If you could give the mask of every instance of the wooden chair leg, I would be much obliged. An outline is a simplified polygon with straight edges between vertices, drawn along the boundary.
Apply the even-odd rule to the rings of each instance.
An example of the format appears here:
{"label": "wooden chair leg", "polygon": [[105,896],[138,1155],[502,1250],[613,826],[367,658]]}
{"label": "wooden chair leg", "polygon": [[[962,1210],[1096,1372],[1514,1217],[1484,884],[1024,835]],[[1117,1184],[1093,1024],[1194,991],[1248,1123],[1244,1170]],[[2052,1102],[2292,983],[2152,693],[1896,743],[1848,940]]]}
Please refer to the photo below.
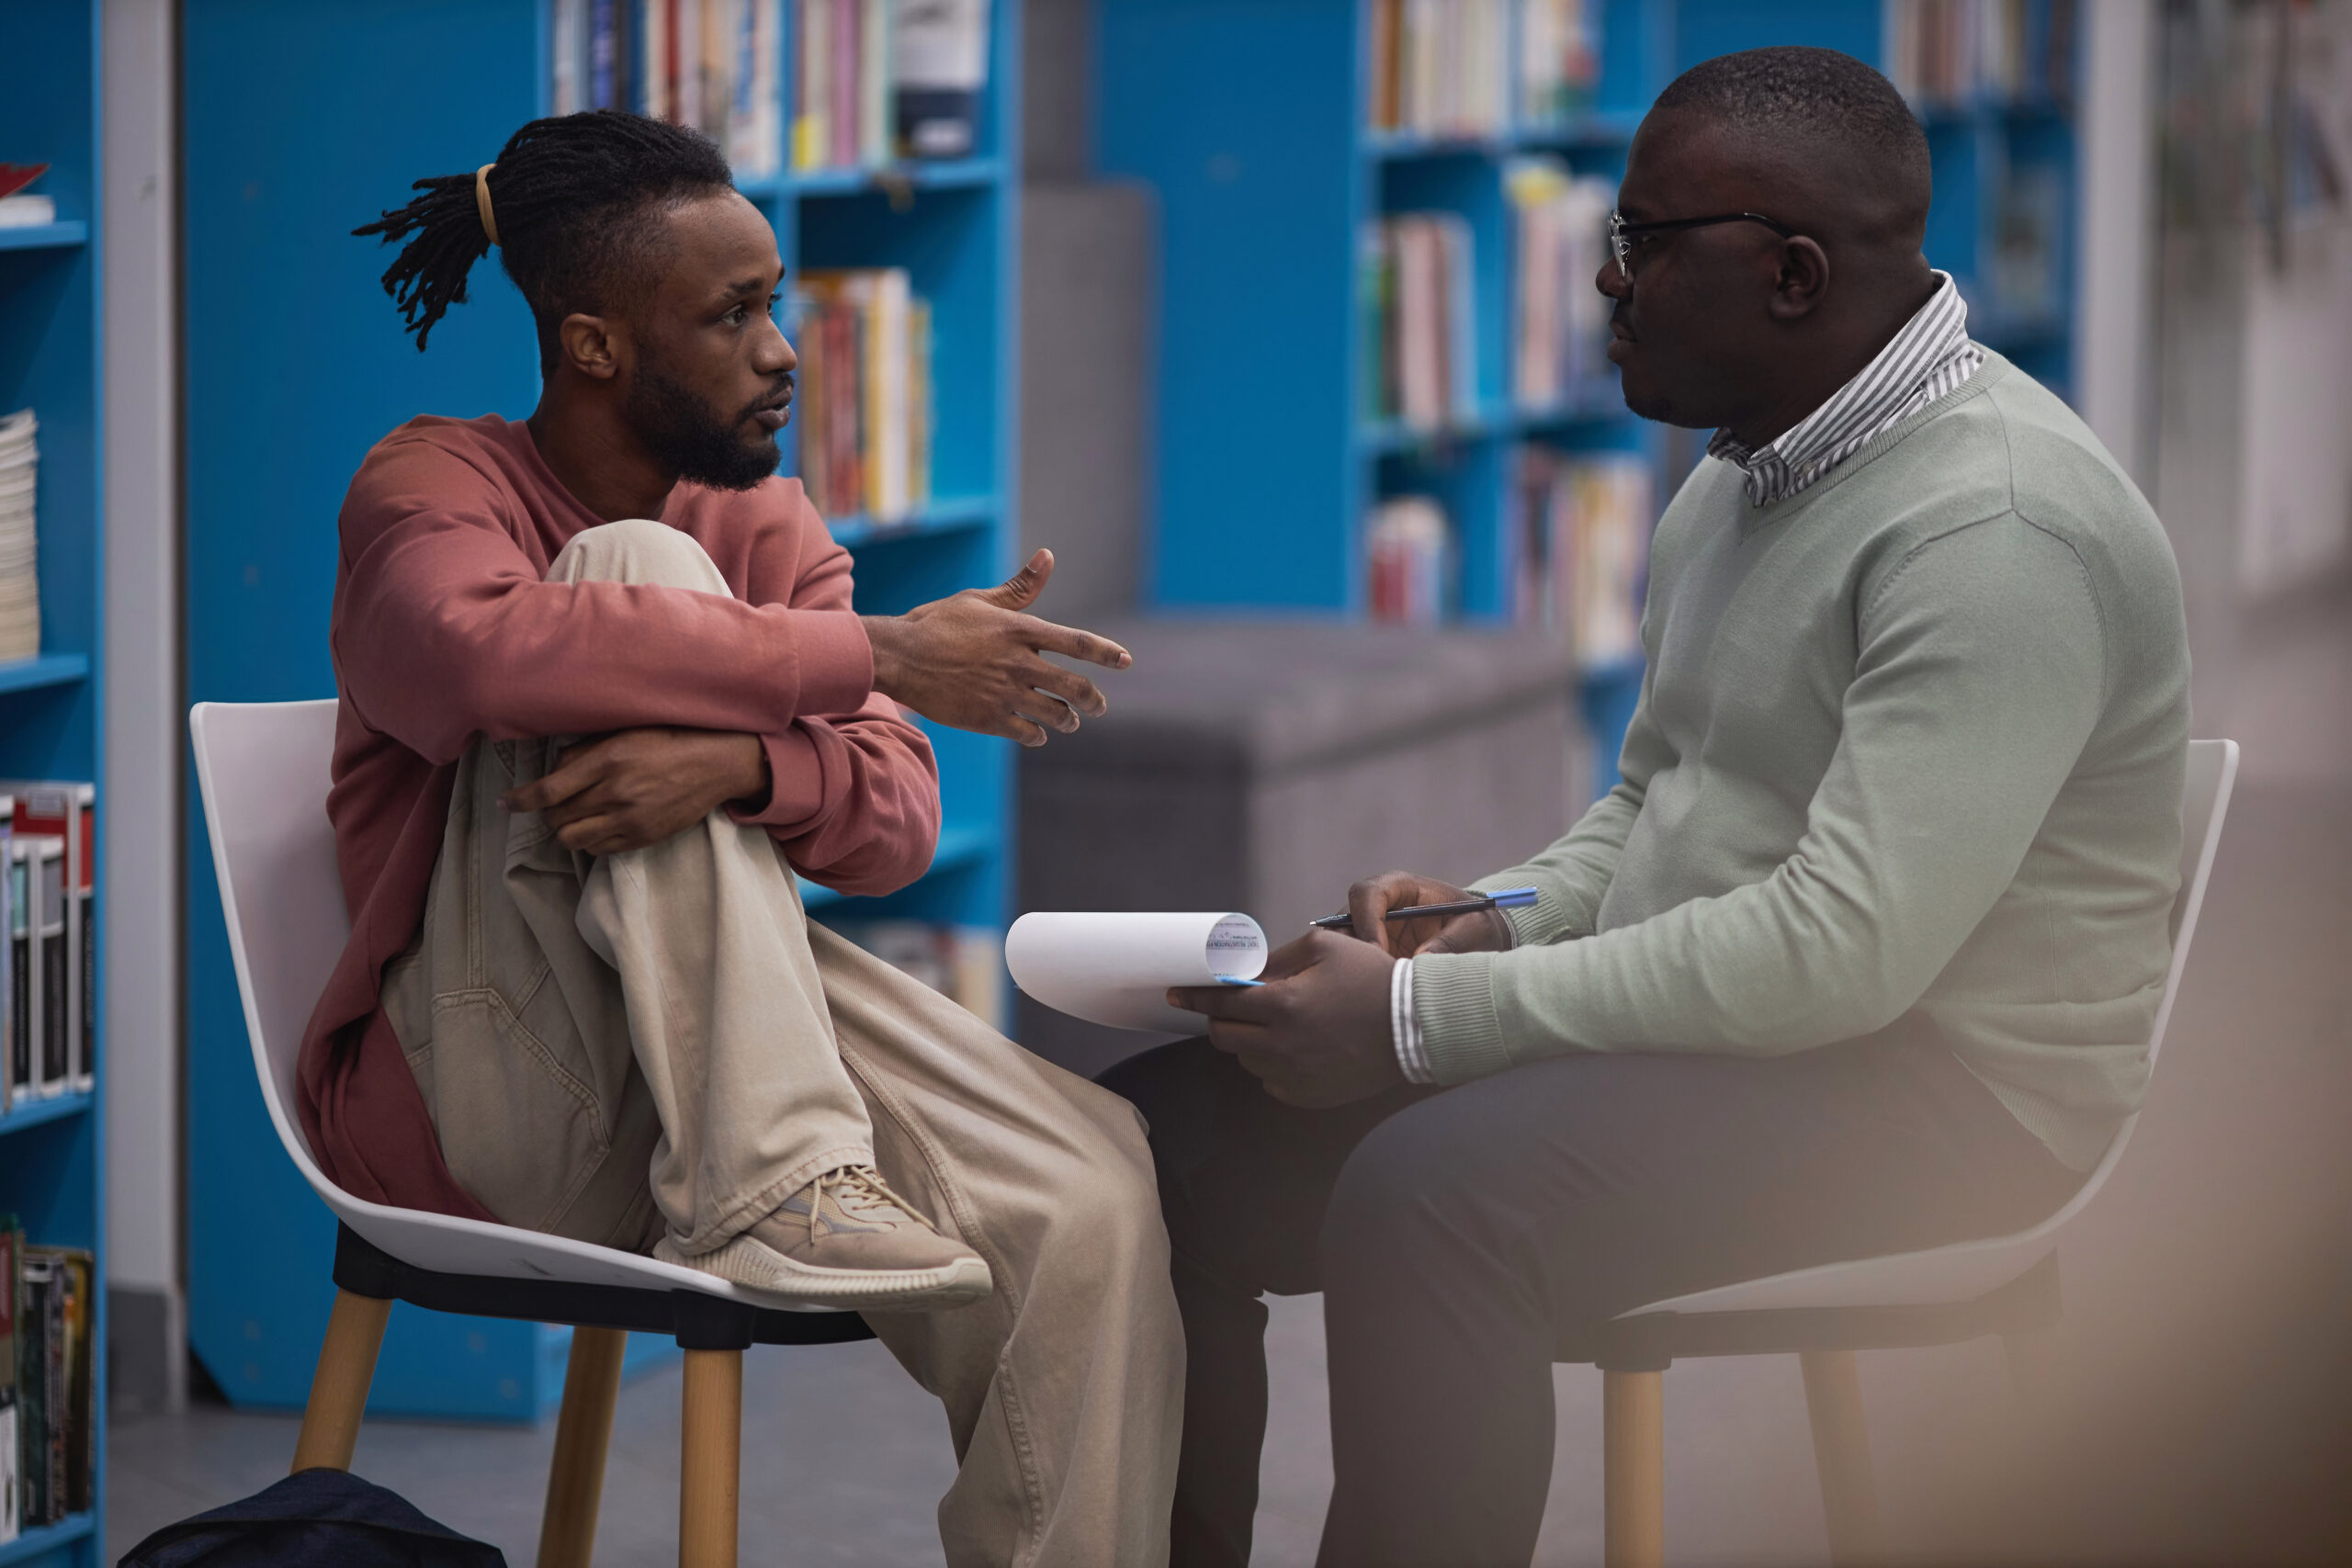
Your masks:
{"label": "wooden chair leg", "polygon": [[1662,1372],[1623,1372],[1603,1371],[1604,1478],[1604,1561],[1607,1568],[1663,1568],[1663,1436]]}
{"label": "wooden chair leg", "polygon": [[537,1568],[590,1568],[610,1436],[627,1340],[626,1330],[582,1326],[574,1329],[545,1503]]}
{"label": "wooden chair leg", "polygon": [[737,1568],[742,1354],[740,1350],[684,1350],[679,1551],[680,1568]]}
{"label": "wooden chair leg", "polygon": [[349,1470],[391,1303],[338,1290],[317,1364],[291,1467],[292,1472],[312,1468]]}
{"label": "wooden chair leg", "polygon": [[1852,1351],[1804,1352],[1800,1357],[1828,1531],[1831,1561],[1835,1568],[1851,1568],[1883,1560],[1883,1543],[1856,1359]]}

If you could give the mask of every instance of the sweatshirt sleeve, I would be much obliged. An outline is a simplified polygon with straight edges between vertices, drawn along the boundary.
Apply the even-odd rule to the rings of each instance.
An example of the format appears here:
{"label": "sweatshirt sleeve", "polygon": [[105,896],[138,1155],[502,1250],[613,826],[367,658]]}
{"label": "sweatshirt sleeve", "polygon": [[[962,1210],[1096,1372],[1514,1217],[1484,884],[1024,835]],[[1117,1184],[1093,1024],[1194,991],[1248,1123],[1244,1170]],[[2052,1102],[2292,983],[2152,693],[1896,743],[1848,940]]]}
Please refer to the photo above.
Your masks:
{"label": "sweatshirt sleeve", "polygon": [[852,714],[866,700],[872,681],[871,648],[848,605],[821,608],[748,602],[681,589],[596,581],[545,582],[496,513],[496,490],[461,457],[421,442],[379,451],[354,483],[342,517],[345,572],[334,649],[344,692],[366,723],[436,764],[454,761],[476,734],[500,739],[665,724],[781,736],[804,714]]}
{"label": "sweatshirt sleeve", "polygon": [[1589,939],[1496,953],[1435,954],[1416,960],[1415,1004],[1433,1076],[1457,1084],[1540,1058],[1576,1051],[1683,1052],[1771,1056],[1816,1047],[1883,1028],[1917,1002],[2007,887],[2094,728],[2105,697],[2104,631],[2086,573],[2068,545],[2011,513],[1922,544],[1896,565],[1858,611],[1858,667],[1843,701],[1841,738],[1794,852],[1763,880]]}
{"label": "sweatshirt sleeve", "polygon": [[[849,711],[800,716],[783,730],[763,735],[773,784],[769,798],[757,811],[738,811],[738,819],[763,826],[783,847],[787,862],[804,876],[840,892],[878,896],[903,887],[927,871],[935,850],[942,813],[934,753],[921,728],[891,700],[876,692]],[[776,593],[797,611],[849,613],[853,593],[850,553],[832,539],[806,494],[799,494],[788,538],[763,538],[752,559],[748,590],[755,600]]]}

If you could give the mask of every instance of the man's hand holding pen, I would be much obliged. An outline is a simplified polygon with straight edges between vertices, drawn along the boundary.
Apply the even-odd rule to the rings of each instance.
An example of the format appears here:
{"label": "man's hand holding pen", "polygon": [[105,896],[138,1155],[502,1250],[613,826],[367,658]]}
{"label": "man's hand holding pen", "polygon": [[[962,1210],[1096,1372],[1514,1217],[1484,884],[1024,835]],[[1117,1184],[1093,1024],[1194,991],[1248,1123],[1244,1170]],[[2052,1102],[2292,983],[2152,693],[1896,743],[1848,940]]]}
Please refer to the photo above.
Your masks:
{"label": "man's hand holding pen", "polygon": [[[1348,931],[1317,928],[1272,953],[1257,987],[1180,987],[1168,993],[1171,1004],[1209,1017],[1211,1043],[1236,1055],[1277,1100],[1305,1108],[1323,1110],[1363,1100],[1405,1082],[1396,1054],[1390,1002],[1395,961],[1419,953],[1503,950],[1512,945],[1512,933],[1501,908],[1525,900],[1510,894],[1488,897],[1411,874],[1393,872],[1355,884],[1349,892]],[[1431,905],[1457,908],[1393,919],[1390,913]]]}

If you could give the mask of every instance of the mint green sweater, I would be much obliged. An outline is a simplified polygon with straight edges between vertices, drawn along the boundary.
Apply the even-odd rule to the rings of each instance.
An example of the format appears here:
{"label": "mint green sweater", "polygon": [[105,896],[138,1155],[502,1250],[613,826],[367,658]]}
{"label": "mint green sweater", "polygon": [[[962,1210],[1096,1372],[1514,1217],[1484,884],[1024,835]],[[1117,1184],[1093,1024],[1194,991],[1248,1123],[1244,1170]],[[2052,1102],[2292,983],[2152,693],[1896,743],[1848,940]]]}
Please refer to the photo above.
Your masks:
{"label": "mint green sweater", "polygon": [[1955,1053],[2064,1164],[2087,1169],[2144,1092],[2149,1035],[2169,960],[2168,909],[2177,886],[2188,666],[2181,590],[2167,540],[2149,506],[2075,414],[2025,374],[1990,354],[1973,378],[1873,440],[1813,487],[1773,506],[1751,505],[1732,466],[1704,459],[1658,524],[1642,631],[1649,669],[1622,756],[1623,782],[1549,849],[1477,886],[1535,886],[1540,901],[1513,914],[1515,950],[1416,959],[1413,1002],[1434,1077],[1455,1084],[1567,1052],[1646,1052],[1777,1056],[1867,1034],[1917,1009]]}

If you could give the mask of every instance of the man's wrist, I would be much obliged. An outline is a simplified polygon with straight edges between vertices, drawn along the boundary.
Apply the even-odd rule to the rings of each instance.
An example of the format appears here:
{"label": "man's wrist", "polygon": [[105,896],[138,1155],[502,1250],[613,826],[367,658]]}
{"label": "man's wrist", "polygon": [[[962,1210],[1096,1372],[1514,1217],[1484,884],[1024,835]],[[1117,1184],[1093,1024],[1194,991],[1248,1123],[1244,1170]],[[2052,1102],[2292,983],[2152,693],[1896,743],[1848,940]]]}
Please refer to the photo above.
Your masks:
{"label": "man's wrist", "polygon": [[866,635],[872,655],[873,671],[873,690],[887,695],[895,695],[899,673],[899,637],[905,623],[900,617],[885,615],[860,615],[860,623]]}

